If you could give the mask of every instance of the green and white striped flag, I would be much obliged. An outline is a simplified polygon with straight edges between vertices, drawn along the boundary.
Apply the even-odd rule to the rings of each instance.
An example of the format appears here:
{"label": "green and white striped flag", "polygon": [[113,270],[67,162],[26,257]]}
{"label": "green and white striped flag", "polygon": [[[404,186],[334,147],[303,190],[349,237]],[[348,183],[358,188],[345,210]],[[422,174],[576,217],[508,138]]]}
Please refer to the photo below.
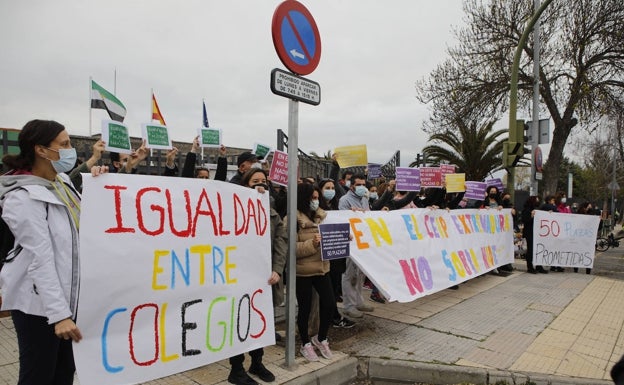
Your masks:
{"label": "green and white striped flag", "polygon": [[91,108],[100,109],[105,109],[108,113],[111,119],[122,123],[126,114],[126,109],[122,102],[119,99],[92,80],[91,83]]}

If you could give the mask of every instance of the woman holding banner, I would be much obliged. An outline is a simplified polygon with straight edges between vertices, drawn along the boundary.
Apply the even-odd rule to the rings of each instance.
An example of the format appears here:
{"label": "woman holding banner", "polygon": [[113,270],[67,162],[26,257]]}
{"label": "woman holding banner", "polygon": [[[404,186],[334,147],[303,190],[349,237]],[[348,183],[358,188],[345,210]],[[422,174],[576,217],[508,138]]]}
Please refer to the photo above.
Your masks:
{"label": "woman holding banner", "polygon": [[[0,285],[4,296],[1,310],[10,310],[18,341],[20,366],[18,385],[36,385],[47,384],[64,385],[73,383],[75,368],[72,345],[72,341],[79,342],[83,337],[75,323],[78,299],[80,258],[78,244],[78,235],[80,211],[80,196],[65,173],[70,171],[76,162],[76,153],[64,126],[54,121],[34,120],[27,123],[20,132],[18,139],[20,154],[3,156],[3,163],[11,168],[10,172],[0,177],[0,204],[2,208],[2,218],[15,238],[12,249],[0,274]],[[92,171],[94,176],[107,171],[107,166],[93,166]]]}
{"label": "woman holding banner", "polygon": [[[320,247],[321,237],[318,226],[326,217],[326,211],[319,207],[320,189],[313,185],[304,183],[297,186],[297,238],[296,255],[297,259],[296,268],[296,296],[299,307],[297,321],[299,333],[302,343],[301,353],[309,361],[318,361],[319,357],[314,350],[315,346],[325,358],[329,359],[333,356],[328,343],[327,336],[335,305],[335,300],[328,272],[330,268],[329,262],[322,260]],[[317,291],[319,298],[319,327],[318,334],[310,338],[308,331],[308,325],[311,308],[313,290]]]}
{"label": "woman holding banner", "polygon": [[521,214],[523,226],[523,236],[527,242],[526,260],[528,273],[535,274],[539,273],[548,274],[548,272],[541,266],[533,267],[533,240],[534,218],[535,211],[539,206],[539,198],[536,196],[530,196],[525,203]]}
{"label": "woman holding banner", "polygon": [[[279,282],[286,263],[288,243],[286,229],[278,213],[271,206],[270,211],[272,271],[268,281],[269,285],[275,285]],[[231,369],[228,377],[228,381],[233,384],[240,385],[257,385],[256,381],[248,375],[243,366],[244,358],[244,354],[239,354],[229,358]],[[256,189],[260,193],[270,192],[267,183],[267,175],[265,171],[259,168],[252,168],[243,174],[241,178],[241,185],[247,187]],[[249,373],[256,375],[264,382],[271,382],[275,380],[274,374],[267,369],[262,363],[262,359],[264,351],[262,347],[248,352],[252,360],[249,370]]]}

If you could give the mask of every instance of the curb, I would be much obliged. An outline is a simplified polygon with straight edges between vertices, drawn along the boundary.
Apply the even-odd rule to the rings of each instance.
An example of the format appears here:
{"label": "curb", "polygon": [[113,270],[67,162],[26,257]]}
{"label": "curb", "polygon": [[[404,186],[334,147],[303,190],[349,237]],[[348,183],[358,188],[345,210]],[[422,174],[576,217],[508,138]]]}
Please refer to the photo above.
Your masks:
{"label": "curb", "polygon": [[410,384],[417,382],[440,385],[466,383],[485,385],[507,384],[512,385],[523,385],[528,382],[537,385],[612,385],[611,381],[594,379],[565,377],[532,373],[519,373],[481,368],[404,361],[388,360],[364,357],[359,359],[360,374],[369,379],[376,385],[395,384],[403,383]]}
{"label": "curb", "polygon": [[358,360],[353,357],[348,357],[335,363],[333,363],[321,369],[311,372],[310,372],[282,384],[284,385],[306,385],[347,384],[356,379],[357,377]]}

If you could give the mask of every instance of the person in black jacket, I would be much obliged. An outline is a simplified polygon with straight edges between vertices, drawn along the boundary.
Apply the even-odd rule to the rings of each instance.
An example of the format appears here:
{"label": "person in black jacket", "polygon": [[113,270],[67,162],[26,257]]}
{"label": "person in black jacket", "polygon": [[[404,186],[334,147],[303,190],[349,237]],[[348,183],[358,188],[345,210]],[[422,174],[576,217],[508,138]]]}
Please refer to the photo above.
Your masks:
{"label": "person in black jacket", "polygon": [[533,240],[534,218],[535,209],[536,211],[539,206],[539,198],[536,196],[530,196],[525,203],[521,215],[523,226],[523,236],[527,242],[527,250],[526,254],[527,272],[534,274],[538,273],[549,274],[542,266],[533,267]]}

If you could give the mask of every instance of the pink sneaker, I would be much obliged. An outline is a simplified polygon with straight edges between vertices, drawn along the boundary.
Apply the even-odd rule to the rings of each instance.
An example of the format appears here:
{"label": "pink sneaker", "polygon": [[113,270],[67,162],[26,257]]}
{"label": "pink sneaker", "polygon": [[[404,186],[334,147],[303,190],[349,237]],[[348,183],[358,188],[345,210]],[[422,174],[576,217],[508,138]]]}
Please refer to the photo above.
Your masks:
{"label": "pink sneaker", "polygon": [[314,349],[314,348],[310,342],[308,342],[308,343],[302,346],[300,351],[304,358],[311,362],[315,361],[319,361],[319,358]]}
{"label": "pink sneaker", "polygon": [[327,359],[331,359],[332,357],[332,353],[329,347],[329,345],[327,339],[320,341],[318,340],[318,336],[312,336],[311,339],[312,344],[318,348],[323,357]]}

